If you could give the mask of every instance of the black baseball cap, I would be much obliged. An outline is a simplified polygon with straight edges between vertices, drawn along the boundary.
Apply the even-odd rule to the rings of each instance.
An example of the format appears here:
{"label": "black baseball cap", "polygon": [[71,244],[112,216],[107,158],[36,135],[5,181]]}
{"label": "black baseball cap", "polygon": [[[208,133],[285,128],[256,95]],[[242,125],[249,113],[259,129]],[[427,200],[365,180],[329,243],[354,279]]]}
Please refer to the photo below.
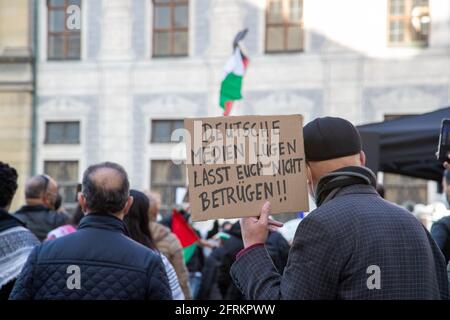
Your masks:
{"label": "black baseball cap", "polygon": [[306,161],[323,161],[357,154],[361,151],[362,145],[360,134],[354,125],[345,119],[334,117],[324,117],[322,118],[317,118],[304,126],[303,130]]}

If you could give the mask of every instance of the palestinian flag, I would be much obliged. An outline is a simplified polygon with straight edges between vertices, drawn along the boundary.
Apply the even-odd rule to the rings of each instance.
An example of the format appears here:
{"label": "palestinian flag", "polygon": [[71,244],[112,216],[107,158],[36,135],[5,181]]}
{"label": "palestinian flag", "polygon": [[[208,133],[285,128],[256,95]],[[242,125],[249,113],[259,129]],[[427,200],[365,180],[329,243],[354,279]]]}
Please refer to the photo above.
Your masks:
{"label": "palestinian flag", "polygon": [[248,30],[248,29],[239,32],[236,36],[233,43],[233,55],[229,59],[225,65],[223,77],[221,84],[220,97],[220,106],[224,111],[224,116],[228,116],[230,114],[234,101],[242,99],[241,91],[242,87],[242,80],[248,65],[248,58],[244,53],[240,44],[240,42],[245,36]]}
{"label": "palestinian flag", "polygon": [[188,263],[196,249],[198,245],[197,243],[198,239],[197,235],[189,225],[184,218],[181,213],[174,209],[173,208],[172,223],[172,232],[177,236],[181,243],[183,250],[184,262]]}

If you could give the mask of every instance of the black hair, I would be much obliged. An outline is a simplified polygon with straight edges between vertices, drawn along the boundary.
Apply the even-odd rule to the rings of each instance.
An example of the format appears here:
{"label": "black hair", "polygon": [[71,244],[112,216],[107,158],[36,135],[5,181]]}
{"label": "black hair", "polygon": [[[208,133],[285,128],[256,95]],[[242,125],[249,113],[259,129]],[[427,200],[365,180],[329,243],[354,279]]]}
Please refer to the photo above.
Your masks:
{"label": "black hair", "polygon": [[57,211],[60,209],[63,201],[61,194],[58,193],[56,196],[56,199],[54,205],[54,210]]}
{"label": "black hair", "polygon": [[11,203],[18,186],[17,182],[18,176],[17,171],[12,167],[5,163],[0,162],[0,208],[6,208]]}
{"label": "black hair", "polygon": [[[82,192],[86,200],[87,207],[91,210],[100,213],[113,214],[121,211],[124,207],[127,201],[129,194],[129,182],[127,172],[118,164],[110,162],[104,162],[99,164],[89,166],[84,173],[82,184]],[[94,178],[94,175],[97,170],[106,168],[114,169],[122,179],[120,183],[119,187],[111,187],[103,183],[97,183]]]}
{"label": "black hair", "polygon": [[76,208],[75,211],[74,215],[73,215],[71,220],[71,224],[75,226],[78,226],[81,220],[84,216],[83,210],[78,202],[78,193],[81,192],[82,188],[82,184],[78,183],[77,185],[75,197],[75,202],[78,203]]}
{"label": "black hair", "polygon": [[143,193],[139,191],[131,189],[130,194],[133,198],[133,203],[127,215],[125,216],[124,221],[127,226],[129,235],[132,239],[152,249],[156,249],[150,230],[149,225],[149,219],[148,214],[150,202],[147,196]]}
{"label": "black hair", "polygon": [[84,214],[82,210],[80,205],[78,205],[75,210],[75,212],[70,221],[70,225],[71,224],[75,226],[78,226],[81,220],[84,216]]}

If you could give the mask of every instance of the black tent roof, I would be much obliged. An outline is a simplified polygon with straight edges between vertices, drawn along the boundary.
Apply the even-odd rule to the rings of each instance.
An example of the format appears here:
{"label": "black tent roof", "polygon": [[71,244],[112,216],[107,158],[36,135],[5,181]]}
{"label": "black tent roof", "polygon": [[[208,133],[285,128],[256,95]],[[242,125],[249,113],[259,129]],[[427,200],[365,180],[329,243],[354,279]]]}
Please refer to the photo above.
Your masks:
{"label": "black tent roof", "polygon": [[367,155],[368,161],[368,167],[375,171],[380,171],[399,174],[431,180],[440,181],[442,176],[443,168],[441,163],[436,160],[436,154],[442,120],[446,118],[450,118],[450,107],[446,107],[432,112],[419,115],[403,117],[398,119],[365,125],[358,126],[363,142],[363,148]]}

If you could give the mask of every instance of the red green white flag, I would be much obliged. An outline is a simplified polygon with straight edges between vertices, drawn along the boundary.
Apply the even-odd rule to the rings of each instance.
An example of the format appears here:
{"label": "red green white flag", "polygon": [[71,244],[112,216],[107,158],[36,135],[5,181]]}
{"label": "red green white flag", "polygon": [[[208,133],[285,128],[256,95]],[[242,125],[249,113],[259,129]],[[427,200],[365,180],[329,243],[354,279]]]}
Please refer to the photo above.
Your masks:
{"label": "red green white flag", "polygon": [[243,51],[240,41],[244,38],[247,32],[247,28],[236,35],[233,45],[234,49],[233,54],[228,60],[224,68],[223,78],[222,79],[220,93],[220,106],[224,111],[224,116],[228,116],[230,114],[234,101],[242,99],[241,89],[242,91],[242,81],[249,62],[248,58]]}
{"label": "red green white flag", "polygon": [[183,248],[183,252],[184,262],[187,264],[192,257],[198,245],[197,241],[199,240],[197,235],[189,225],[180,212],[173,208],[172,223],[172,231],[177,237],[180,241]]}

